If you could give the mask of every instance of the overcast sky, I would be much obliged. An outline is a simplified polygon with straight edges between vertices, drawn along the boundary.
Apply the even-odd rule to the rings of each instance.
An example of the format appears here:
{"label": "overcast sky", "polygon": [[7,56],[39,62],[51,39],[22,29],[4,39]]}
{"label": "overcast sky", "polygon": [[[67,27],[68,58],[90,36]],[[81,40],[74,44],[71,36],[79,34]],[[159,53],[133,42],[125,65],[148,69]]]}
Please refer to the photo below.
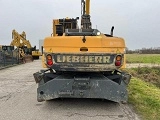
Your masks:
{"label": "overcast sky", "polygon": [[[110,33],[111,26],[115,25],[114,35],[117,36],[122,37],[126,40],[126,44],[129,49],[135,49],[155,47],[160,47],[160,0],[91,0],[91,15],[92,27],[95,28],[97,27],[101,32],[106,33]],[[58,18],[63,18],[67,17],[74,18],[81,15],[81,0],[0,0],[0,45],[9,45],[12,39],[11,33],[14,28],[20,33],[25,30],[27,37],[33,46],[39,44],[39,39],[43,39],[48,36],[52,33],[52,20]]]}

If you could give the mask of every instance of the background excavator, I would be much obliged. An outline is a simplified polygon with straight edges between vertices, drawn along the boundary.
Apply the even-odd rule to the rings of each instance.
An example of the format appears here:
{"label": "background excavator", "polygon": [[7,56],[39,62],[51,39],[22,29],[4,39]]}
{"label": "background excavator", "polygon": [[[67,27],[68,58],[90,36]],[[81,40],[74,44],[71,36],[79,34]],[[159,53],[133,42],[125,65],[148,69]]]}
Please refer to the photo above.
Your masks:
{"label": "background excavator", "polygon": [[37,94],[37,99],[39,102],[58,98],[92,98],[105,99],[110,100],[116,102],[127,102],[128,96],[127,89],[126,89],[131,77],[130,75],[122,70],[125,66],[126,62],[125,61],[125,42],[123,38],[115,37],[113,35],[113,31],[114,27],[111,28],[111,34],[106,34],[102,33],[97,29],[93,29],[90,18],[90,0],[81,0],[81,5],[82,9],[81,16],[81,26],[80,30],[77,24],[79,18],[73,18],[53,19],[53,33],[51,37],[46,37],[44,41],[43,47],[43,51],[42,64],[46,69],[39,72],[33,73],[36,83],[38,83]]}
{"label": "background excavator", "polygon": [[41,56],[41,52],[40,51],[36,49],[36,46],[32,47],[30,42],[28,42],[30,41],[26,39],[26,33],[24,31],[20,34],[15,30],[13,30],[12,33],[12,39],[13,39],[10,45],[11,46],[12,46],[16,47],[19,51],[20,58],[24,60],[25,61],[33,61],[33,59],[39,59],[39,56]]}

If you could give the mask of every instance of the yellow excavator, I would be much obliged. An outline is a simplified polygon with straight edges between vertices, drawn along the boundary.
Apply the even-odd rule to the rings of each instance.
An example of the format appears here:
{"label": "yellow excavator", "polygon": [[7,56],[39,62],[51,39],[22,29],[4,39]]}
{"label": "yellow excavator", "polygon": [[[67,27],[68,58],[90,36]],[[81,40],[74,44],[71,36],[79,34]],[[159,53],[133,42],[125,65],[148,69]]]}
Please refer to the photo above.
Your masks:
{"label": "yellow excavator", "polygon": [[125,42],[123,38],[113,36],[113,31],[114,27],[111,28],[111,33],[109,34],[102,33],[97,29],[93,29],[90,18],[90,0],[81,0],[81,6],[82,10],[81,17],[81,25],[80,30],[77,24],[79,18],[73,18],[53,19],[53,33],[51,37],[47,37],[44,39],[43,50],[43,54],[42,61],[43,67],[48,68],[33,74],[35,79],[36,83],[38,83],[37,94],[37,99],[39,102],[58,98],[90,98],[105,99],[110,100],[116,102],[127,102],[128,94],[126,89],[131,77],[130,75],[122,70],[125,66],[126,62],[125,61]]}
{"label": "yellow excavator", "polygon": [[39,56],[41,56],[41,52],[40,51],[36,49],[36,46],[32,47],[29,41],[29,40],[26,39],[26,33],[24,31],[20,34],[15,30],[13,30],[12,33],[12,39],[13,39],[10,45],[13,46],[17,47],[18,48],[20,52],[19,51],[20,55],[20,58],[24,58],[25,60],[28,59],[28,61],[31,60],[35,59],[39,59]]}

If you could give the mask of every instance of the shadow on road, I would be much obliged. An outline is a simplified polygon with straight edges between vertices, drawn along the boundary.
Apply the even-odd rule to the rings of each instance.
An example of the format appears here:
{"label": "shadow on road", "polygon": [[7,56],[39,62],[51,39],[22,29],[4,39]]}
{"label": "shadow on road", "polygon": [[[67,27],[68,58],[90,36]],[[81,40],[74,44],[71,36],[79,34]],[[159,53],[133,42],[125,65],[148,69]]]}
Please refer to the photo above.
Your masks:
{"label": "shadow on road", "polygon": [[112,102],[112,101],[97,99],[72,99],[66,98],[68,99],[64,98],[66,99],[58,99],[47,101],[45,102],[44,107],[48,108],[46,109],[50,108],[50,110],[55,109],[55,108],[58,109],[70,110],[70,109],[74,110],[72,109],[78,110],[76,109],[81,110],[89,110],[93,111],[94,110],[98,110],[99,112],[99,110],[103,111],[101,110],[117,111],[118,108],[119,110],[119,103]]}

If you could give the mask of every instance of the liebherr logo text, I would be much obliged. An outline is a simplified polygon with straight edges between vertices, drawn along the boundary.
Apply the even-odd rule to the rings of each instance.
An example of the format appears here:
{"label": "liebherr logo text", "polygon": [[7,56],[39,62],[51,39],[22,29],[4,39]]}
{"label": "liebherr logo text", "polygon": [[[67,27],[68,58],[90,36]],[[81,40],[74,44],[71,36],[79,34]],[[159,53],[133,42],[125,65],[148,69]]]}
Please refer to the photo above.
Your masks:
{"label": "liebherr logo text", "polygon": [[84,55],[86,56],[80,55],[57,55],[57,62],[60,63],[65,63],[63,62],[72,63],[110,63],[110,56],[98,56]]}

